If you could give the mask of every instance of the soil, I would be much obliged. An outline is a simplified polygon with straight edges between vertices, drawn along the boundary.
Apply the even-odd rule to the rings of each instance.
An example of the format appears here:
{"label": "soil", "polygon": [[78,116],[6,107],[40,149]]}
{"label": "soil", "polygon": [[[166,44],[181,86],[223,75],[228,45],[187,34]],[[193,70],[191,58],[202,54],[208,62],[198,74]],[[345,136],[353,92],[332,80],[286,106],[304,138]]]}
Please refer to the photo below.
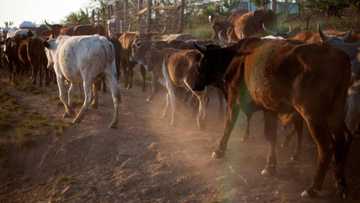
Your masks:
{"label": "soil", "polygon": [[[61,136],[50,132],[45,136],[41,136],[28,147],[11,146],[7,150],[5,159],[0,162],[0,202],[246,202],[250,203],[277,202],[342,202],[336,194],[332,171],[328,173],[321,196],[314,199],[302,199],[299,194],[310,184],[316,163],[316,148],[307,133],[300,161],[291,163],[290,158],[294,143],[284,149],[278,147],[278,163],[277,174],[272,177],[264,177],[259,174],[266,162],[267,145],[263,135],[263,113],[256,113],[251,121],[250,140],[242,144],[240,139],[244,132],[245,120],[243,115],[239,117],[238,124],[230,139],[227,153],[225,159],[215,160],[210,156],[223,132],[223,119],[218,114],[218,106],[215,101],[210,101],[206,129],[202,130],[197,129],[194,115],[188,107],[182,104],[176,114],[176,126],[170,126],[168,117],[164,119],[159,118],[164,106],[164,96],[160,95],[151,104],[144,101],[148,93],[143,93],[138,86],[128,90],[122,90],[122,99],[117,130],[107,128],[112,116],[112,105],[110,95],[102,93],[99,100],[99,108],[89,110],[84,119],[79,125],[67,127]],[[57,90],[55,86],[40,94],[14,89],[9,93],[17,98],[19,103],[32,110],[55,120],[61,120],[64,109],[57,98]],[[360,202],[360,172],[359,140],[355,139],[351,150],[347,172],[350,196],[346,202]],[[279,144],[290,129],[279,129]],[[64,122],[71,122],[69,118]]]}

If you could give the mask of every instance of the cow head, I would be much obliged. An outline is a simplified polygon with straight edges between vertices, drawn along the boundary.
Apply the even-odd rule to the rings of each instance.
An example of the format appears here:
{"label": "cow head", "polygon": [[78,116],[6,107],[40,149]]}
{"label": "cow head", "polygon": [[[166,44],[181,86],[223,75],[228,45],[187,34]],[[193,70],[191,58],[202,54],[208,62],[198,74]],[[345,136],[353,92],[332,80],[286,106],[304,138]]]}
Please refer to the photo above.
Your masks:
{"label": "cow head", "polygon": [[290,24],[288,27],[288,30],[286,31],[280,31],[279,29],[273,30],[270,29],[266,27],[266,26],[263,22],[262,27],[265,33],[272,36],[277,37],[287,38],[293,35],[296,31],[293,30]]}
{"label": "cow head", "polygon": [[327,43],[333,45],[341,45],[345,42],[349,41],[349,40],[352,36],[352,30],[348,31],[344,36],[329,36],[325,34],[322,30],[320,25],[318,25],[318,31],[322,41],[325,43]]}
{"label": "cow head", "polygon": [[195,48],[202,54],[199,64],[195,69],[190,71],[189,76],[191,83],[189,84],[194,91],[202,91],[205,87],[209,85],[213,85],[222,88],[224,85],[224,79],[228,69],[234,58],[235,57],[242,57],[247,55],[251,53],[251,48],[250,44],[260,40],[259,38],[247,38],[239,41],[237,44],[227,47],[223,48],[217,45],[212,44],[204,46],[194,43]]}
{"label": "cow head", "polygon": [[235,53],[229,49],[225,48],[221,48],[220,46],[216,45],[209,45],[205,46],[194,43],[195,48],[202,54],[202,58],[200,59],[199,66],[195,66],[189,73],[189,79],[191,88],[195,91],[200,91],[204,90],[206,86],[210,85],[214,85],[216,86],[222,84],[223,80],[223,77],[227,67]]}
{"label": "cow head", "polygon": [[45,46],[45,52],[47,57],[48,65],[47,63],[47,68],[49,68],[53,67],[54,64],[56,64],[56,58],[58,47],[70,36],[60,36],[56,38],[51,38],[48,40],[43,42],[44,48]]}
{"label": "cow head", "polygon": [[60,32],[63,27],[62,25],[58,24],[52,24],[54,25],[49,24],[46,20],[45,23],[46,27],[50,30],[53,36],[56,37],[60,34]]}
{"label": "cow head", "polygon": [[142,39],[135,39],[133,43],[131,49],[131,51],[130,60],[146,66],[146,58],[147,52],[151,49],[151,45],[152,45],[151,41]]}

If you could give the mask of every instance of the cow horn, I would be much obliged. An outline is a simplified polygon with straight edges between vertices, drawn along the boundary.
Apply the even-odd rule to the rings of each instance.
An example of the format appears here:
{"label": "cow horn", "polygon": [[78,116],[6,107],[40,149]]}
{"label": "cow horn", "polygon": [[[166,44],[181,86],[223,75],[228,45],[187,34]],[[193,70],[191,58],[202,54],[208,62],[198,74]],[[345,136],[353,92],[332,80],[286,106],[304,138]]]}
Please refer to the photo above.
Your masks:
{"label": "cow horn", "polygon": [[352,36],[352,30],[348,31],[344,36],[343,39],[344,41],[348,41]]}
{"label": "cow horn", "polygon": [[164,26],[164,27],[161,33],[160,32],[161,35],[165,34],[167,30],[167,26]]}
{"label": "cow horn", "polygon": [[131,28],[131,24],[129,24],[128,27],[128,32],[130,32]]}
{"label": "cow horn", "polygon": [[292,27],[289,23],[287,35],[289,35],[292,31]]}
{"label": "cow horn", "polygon": [[138,48],[139,48],[141,43],[140,39],[136,39],[134,42],[135,47]]}
{"label": "cow horn", "polygon": [[214,21],[213,16],[214,15],[209,15],[208,18],[209,23],[213,23],[213,19]]}
{"label": "cow horn", "polygon": [[207,49],[206,46],[200,45],[196,42],[194,42],[194,47],[202,53],[205,53]]}
{"label": "cow horn", "polygon": [[328,38],[325,33],[324,34],[321,28],[320,24],[318,24],[318,31],[321,38],[323,42],[327,41]]}
{"label": "cow horn", "polygon": [[51,30],[52,29],[52,25],[51,25],[45,20],[44,22],[47,27]]}
{"label": "cow horn", "polygon": [[272,35],[276,36],[277,34],[277,33],[266,28],[265,24],[263,23],[262,22],[262,27],[265,32]]}

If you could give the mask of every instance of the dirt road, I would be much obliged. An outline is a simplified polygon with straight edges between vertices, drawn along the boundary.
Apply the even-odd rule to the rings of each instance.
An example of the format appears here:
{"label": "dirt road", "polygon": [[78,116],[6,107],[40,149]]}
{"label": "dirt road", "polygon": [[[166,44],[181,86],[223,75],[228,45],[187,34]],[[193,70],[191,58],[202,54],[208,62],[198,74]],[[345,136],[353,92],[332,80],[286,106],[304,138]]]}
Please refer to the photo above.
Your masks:
{"label": "dirt road", "polygon": [[[264,166],[267,148],[263,134],[262,114],[258,113],[253,117],[250,132],[253,137],[246,143],[239,142],[244,126],[244,118],[240,118],[238,127],[230,140],[226,158],[222,160],[212,160],[210,155],[223,131],[223,122],[218,119],[216,105],[210,104],[210,116],[206,129],[202,131],[197,129],[195,120],[190,110],[183,107],[176,115],[176,127],[168,126],[168,119],[160,119],[161,111],[164,105],[163,96],[150,104],[145,102],[146,94],[136,87],[130,90],[122,90],[123,101],[121,105],[119,125],[117,129],[108,129],[107,125],[110,121],[112,113],[112,104],[108,94],[100,96],[100,107],[96,110],[90,110],[81,124],[67,128],[61,136],[51,135],[45,136],[28,148],[12,147],[7,153],[7,160],[2,161],[0,171],[0,202],[250,202],[341,202],[336,195],[331,171],[327,176],[322,197],[315,199],[301,199],[300,194],[311,182],[316,157],[315,148],[310,139],[305,139],[304,149],[299,163],[291,163],[289,160],[291,149],[279,149],[278,172],[275,177],[264,177],[259,174]],[[14,91],[10,93],[17,97],[22,105],[55,119],[60,119],[64,109],[56,100],[57,91],[55,87],[46,91],[48,95],[39,94],[35,95],[24,91]],[[350,198],[347,202],[360,202],[360,170],[359,141],[355,140],[351,153],[348,170]],[[280,135],[280,142],[284,136]]]}

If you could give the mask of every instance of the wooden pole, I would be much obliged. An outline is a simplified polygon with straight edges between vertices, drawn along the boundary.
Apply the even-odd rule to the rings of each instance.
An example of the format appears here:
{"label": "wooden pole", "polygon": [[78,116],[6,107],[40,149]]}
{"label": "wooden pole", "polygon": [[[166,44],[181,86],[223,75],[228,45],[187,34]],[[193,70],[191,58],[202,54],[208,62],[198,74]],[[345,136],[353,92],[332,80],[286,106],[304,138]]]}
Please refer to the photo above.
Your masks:
{"label": "wooden pole", "polygon": [[186,4],[185,0],[181,0],[180,10],[179,25],[180,25],[179,28],[178,33],[182,33],[184,28],[184,19],[185,21],[184,17],[185,5]]}
{"label": "wooden pole", "polygon": [[149,33],[151,32],[152,20],[151,21],[152,13],[152,0],[148,0],[147,3],[147,27],[146,32]]}
{"label": "wooden pole", "polygon": [[126,31],[128,28],[129,22],[128,18],[129,14],[128,6],[129,8],[128,4],[128,0],[124,0],[123,13],[123,26],[122,30]]}
{"label": "wooden pole", "polygon": [[[140,34],[143,34],[144,30],[143,32],[142,23],[142,18],[140,15],[138,18],[138,29]],[[138,0],[138,12],[143,9],[143,0]]]}

